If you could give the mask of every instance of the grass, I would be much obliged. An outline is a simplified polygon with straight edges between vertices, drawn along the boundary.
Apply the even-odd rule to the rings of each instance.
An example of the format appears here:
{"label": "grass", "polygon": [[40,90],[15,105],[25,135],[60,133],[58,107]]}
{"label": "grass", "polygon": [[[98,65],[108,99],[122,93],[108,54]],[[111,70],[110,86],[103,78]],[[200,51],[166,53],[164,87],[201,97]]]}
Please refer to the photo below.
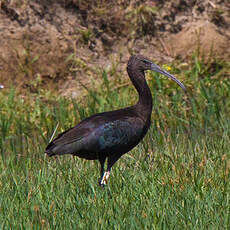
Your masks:
{"label": "grass", "polygon": [[230,67],[228,63],[215,62],[215,66],[205,64],[199,59],[195,58],[187,70],[176,69],[177,64],[170,66],[171,72],[177,75],[188,88],[188,95],[184,94],[176,84],[154,73],[147,73],[148,83],[153,93],[154,109],[152,116],[152,126],[143,142],[129,153],[125,155],[114,165],[109,184],[104,190],[98,186],[99,170],[99,164],[94,161],[88,161],[70,156],[51,158],[46,157],[43,152],[58,122],[58,133],[74,125],[85,117],[94,113],[123,107],[133,104],[138,98],[132,86],[116,87],[119,82],[122,86],[121,79],[111,80],[105,71],[102,75],[102,84],[99,90],[88,89],[88,96],[78,100],[66,99],[41,90],[36,94],[22,96],[13,89],[9,91],[0,90],[0,229],[159,229],[230,229],[230,223],[230,118],[230,86],[224,66]]}

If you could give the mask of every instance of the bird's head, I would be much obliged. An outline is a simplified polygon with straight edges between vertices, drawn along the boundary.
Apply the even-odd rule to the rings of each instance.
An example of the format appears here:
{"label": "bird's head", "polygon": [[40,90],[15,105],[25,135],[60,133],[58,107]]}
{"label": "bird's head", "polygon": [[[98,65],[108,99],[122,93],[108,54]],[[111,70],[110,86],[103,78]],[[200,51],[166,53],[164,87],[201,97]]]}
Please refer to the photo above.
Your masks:
{"label": "bird's head", "polygon": [[138,70],[143,72],[147,70],[151,70],[157,72],[166,76],[174,81],[185,91],[186,91],[186,89],[184,85],[175,77],[169,73],[165,70],[161,69],[158,65],[154,64],[154,63],[143,56],[141,55],[133,55],[135,56],[131,56],[128,62],[128,66],[127,67],[129,73],[129,70],[134,70],[134,71]]}

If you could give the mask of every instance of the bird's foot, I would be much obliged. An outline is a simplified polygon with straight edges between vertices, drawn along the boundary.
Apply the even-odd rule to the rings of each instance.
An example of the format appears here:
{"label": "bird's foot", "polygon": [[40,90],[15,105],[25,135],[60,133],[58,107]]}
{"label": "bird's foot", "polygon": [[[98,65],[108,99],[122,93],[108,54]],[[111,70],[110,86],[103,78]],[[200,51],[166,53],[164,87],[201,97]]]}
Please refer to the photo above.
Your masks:
{"label": "bird's foot", "polygon": [[100,186],[103,187],[108,183],[109,175],[110,177],[110,172],[108,171],[106,172],[105,172],[100,182],[99,183]]}

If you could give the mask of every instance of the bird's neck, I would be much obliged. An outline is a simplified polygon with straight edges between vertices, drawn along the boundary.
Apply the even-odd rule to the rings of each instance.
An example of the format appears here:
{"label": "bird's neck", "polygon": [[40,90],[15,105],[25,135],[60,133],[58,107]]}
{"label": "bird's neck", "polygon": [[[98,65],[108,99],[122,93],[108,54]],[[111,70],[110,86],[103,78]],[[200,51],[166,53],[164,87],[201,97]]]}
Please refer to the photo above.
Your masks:
{"label": "bird's neck", "polygon": [[139,95],[139,99],[135,107],[137,111],[146,121],[149,120],[150,120],[152,109],[152,97],[151,92],[149,88],[145,79],[144,72],[142,71],[136,71],[128,70],[128,72],[129,76]]}

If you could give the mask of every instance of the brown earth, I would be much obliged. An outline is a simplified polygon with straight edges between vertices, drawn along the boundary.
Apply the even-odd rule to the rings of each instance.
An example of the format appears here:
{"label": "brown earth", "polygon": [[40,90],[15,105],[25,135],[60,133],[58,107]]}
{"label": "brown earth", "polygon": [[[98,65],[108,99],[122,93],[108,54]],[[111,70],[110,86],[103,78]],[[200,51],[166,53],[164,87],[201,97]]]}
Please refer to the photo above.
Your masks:
{"label": "brown earth", "polygon": [[65,95],[77,96],[82,82],[86,84],[103,69],[112,70],[117,62],[122,64],[115,68],[122,73],[125,71],[125,65],[130,55],[136,53],[141,53],[155,61],[163,63],[170,62],[177,58],[185,61],[197,50],[207,56],[211,54],[215,58],[220,58],[230,61],[230,2],[226,0],[175,0],[171,1],[157,0],[140,1],[134,0],[105,1],[87,0],[83,1],[77,0],[0,0],[0,83],[7,87],[14,85],[24,89],[36,92],[38,84],[45,88],[55,88]]}

